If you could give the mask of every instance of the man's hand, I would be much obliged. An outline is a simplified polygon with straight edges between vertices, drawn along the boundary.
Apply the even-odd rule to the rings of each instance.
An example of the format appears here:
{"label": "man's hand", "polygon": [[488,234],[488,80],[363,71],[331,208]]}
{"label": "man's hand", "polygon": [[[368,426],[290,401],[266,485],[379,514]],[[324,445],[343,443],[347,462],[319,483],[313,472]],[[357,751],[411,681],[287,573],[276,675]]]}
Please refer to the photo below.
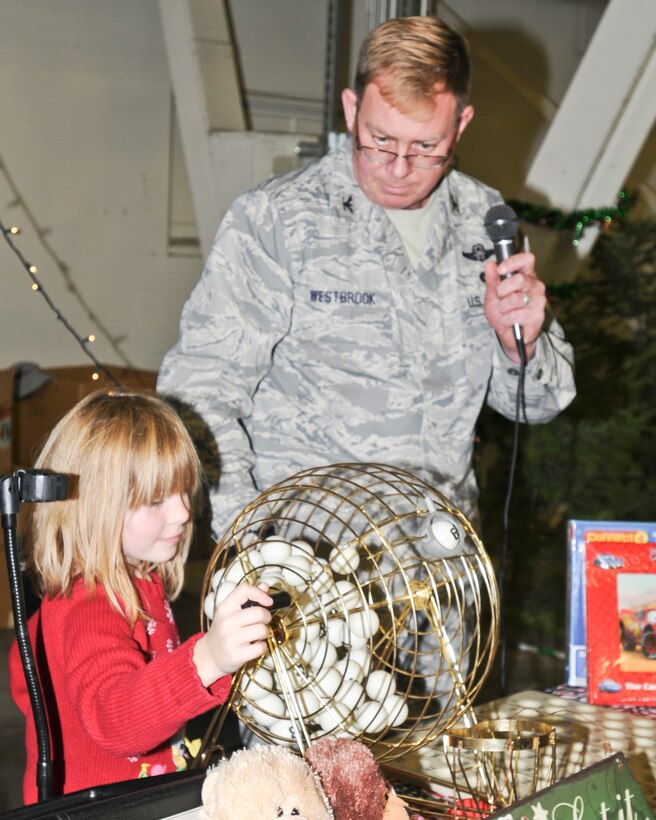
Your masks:
{"label": "man's hand", "polygon": [[542,329],[545,317],[546,291],[544,283],[538,279],[535,270],[535,257],[530,253],[516,253],[498,264],[493,260],[489,260],[485,267],[486,291],[484,309],[485,315],[490,325],[496,333],[507,356],[513,361],[518,363],[520,359],[516,344],[513,328],[515,324],[521,325],[526,352],[527,361],[531,359],[535,353],[536,341]]}

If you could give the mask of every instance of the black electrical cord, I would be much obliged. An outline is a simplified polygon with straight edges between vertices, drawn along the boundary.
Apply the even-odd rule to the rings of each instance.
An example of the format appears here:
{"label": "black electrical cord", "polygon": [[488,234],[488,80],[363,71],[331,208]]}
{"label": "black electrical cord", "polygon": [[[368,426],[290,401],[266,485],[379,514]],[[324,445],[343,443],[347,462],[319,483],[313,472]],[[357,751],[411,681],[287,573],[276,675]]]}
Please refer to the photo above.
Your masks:
{"label": "black electrical cord", "polygon": [[513,435],[513,441],[507,488],[503,511],[503,533],[499,569],[497,575],[500,614],[499,615],[499,679],[500,697],[506,696],[506,629],[504,595],[504,578],[507,559],[509,538],[509,516],[519,449],[520,417],[522,409],[525,422],[526,417],[524,387],[526,364],[526,357],[523,345],[518,346],[520,357]]}

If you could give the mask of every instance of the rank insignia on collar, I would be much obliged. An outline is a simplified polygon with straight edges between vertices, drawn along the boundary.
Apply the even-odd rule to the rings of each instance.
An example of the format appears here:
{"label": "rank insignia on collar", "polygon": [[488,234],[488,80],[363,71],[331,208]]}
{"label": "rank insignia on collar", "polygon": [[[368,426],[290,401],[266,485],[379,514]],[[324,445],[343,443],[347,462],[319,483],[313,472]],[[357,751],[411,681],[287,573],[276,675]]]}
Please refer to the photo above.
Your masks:
{"label": "rank insignia on collar", "polygon": [[485,261],[494,253],[494,249],[487,249],[481,244],[474,244],[470,252],[463,251],[462,254],[467,259],[479,261]]}
{"label": "rank insignia on collar", "polygon": [[343,200],[342,204],[343,208],[349,212],[349,213],[353,214],[354,210],[353,209],[353,198],[350,194],[346,199]]}

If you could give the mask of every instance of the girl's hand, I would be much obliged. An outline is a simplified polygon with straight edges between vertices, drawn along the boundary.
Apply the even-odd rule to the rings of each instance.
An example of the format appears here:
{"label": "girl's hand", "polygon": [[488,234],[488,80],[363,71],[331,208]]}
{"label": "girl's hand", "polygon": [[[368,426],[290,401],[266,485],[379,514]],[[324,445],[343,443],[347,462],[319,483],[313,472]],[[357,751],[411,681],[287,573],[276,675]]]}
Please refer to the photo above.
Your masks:
{"label": "girl's hand", "polygon": [[[272,617],[271,611],[266,608],[273,604],[273,600],[267,593],[268,587],[265,583],[258,587],[248,584],[240,584],[221,602],[215,611],[211,626],[207,633],[198,640],[194,648],[193,659],[203,684],[209,686],[220,678],[238,671],[245,663],[258,657],[265,653],[267,649],[268,626]],[[248,600],[256,602],[259,606],[242,607]]]}

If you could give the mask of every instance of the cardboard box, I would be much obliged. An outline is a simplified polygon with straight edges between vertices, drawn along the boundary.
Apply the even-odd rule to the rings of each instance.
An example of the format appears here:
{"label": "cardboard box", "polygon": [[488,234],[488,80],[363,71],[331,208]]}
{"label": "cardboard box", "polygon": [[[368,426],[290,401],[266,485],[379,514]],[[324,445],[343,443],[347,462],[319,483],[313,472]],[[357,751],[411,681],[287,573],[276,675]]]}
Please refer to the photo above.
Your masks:
{"label": "cardboard box", "polygon": [[606,705],[656,705],[656,560],[656,543],[630,543],[623,542],[589,542],[586,546],[586,565],[585,574],[588,658],[587,681],[589,703]]}
{"label": "cardboard box", "polygon": [[[93,366],[72,366],[57,368],[43,368],[41,372],[51,378],[34,393],[23,399],[14,399],[15,367],[0,372],[0,473],[4,474],[19,467],[28,468],[33,464],[35,457],[52,429],[59,419],[81,399],[95,390],[115,386],[101,371],[97,379],[92,378],[96,370]],[[131,388],[155,389],[157,372],[103,365],[120,386]]]}
{"label": "cardboard box", "polygon": [[[82,398],[95,390],[115,386],[102,372],[97,380],[93,380],[94,366],[73,366],[69,367],[42,369],[42,373],[50,378],[35,392],[23,399],[15,399],[15,387],[16,368],[0,370],[0,475],[4,476],[19,468],[28,468],[32,466],[36,455],[57,421]],[[127,388],[155,389],[157,372],[124,368],[104,365],[118,384]],[[0,629],[12,628],[13,619],[6,563],[4,556],[0,561]]]}
{"label": "cardboard box", "polygon": [[566,682],[569,686],[587,686],[587,648],[585,566],[586,545],[589,543],[620,542],[637,545],[656,541],[656,522],[641,522],[571,519],[568,523],[568,587],[567,610],[568,648],[567,677]]}

